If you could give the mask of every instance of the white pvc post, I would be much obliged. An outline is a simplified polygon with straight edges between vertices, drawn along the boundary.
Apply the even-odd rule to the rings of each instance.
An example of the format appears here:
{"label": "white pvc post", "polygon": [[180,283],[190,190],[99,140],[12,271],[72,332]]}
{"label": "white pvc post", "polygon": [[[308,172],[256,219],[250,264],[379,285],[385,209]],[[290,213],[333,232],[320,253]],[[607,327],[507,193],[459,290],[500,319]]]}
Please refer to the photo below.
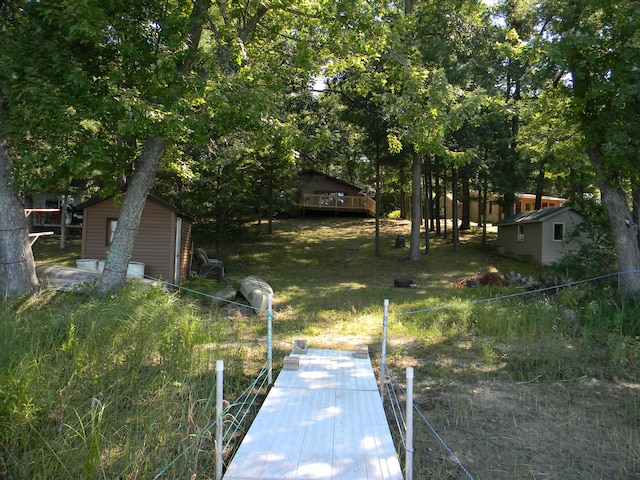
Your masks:
{"label": "white pvc post", "polygon": [[272,294],[268,294],[268,305],[267,318],[268,326],[267,337],[267,358],[268,380],[268,385],[271,385],[273,382],[273,359],[272,330],[273,317],[272,306]]}
{"label": "white pvc post", "polygon": [[413,444],[413,387],[414,371],[413,367],[407,367],[406,372],[406,451],[405,480],[412,480],[413,458],[414,449]]}
{"label": "white pvc post", "polygon": [[388,322],[388,314],[389,300],[385,298],[384,303],[383,328],[382,343],[381,347],[382,349],[381,353],[380,368],[380,395],[383,400],[384,396],[384,387],[386,379],[386,345]]}
{"label": "white pvc post", "polygon": [[215,453],[216,458],[215,479],[220,480],[222,479],[222,472],[223,464],[222,460],[223,446],[223,421],[222,417],[223,407],[223,376],[224,364],[223,360],[216,360],[216,430]]}

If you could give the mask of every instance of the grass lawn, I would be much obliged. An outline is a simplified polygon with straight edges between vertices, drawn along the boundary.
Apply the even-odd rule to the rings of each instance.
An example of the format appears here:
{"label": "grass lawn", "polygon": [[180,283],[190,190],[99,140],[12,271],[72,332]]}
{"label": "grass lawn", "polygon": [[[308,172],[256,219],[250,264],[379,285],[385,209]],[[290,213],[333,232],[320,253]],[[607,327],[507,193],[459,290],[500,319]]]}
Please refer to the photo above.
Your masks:
{"label": "grass lawn", "polygon": [[[462,279],[494,271],[502,275],[512,271],[536,278],[544,271],[537,265],[498,257],[493,246],[496,234],[490,233],[488,245],[480,245],[480,231],[461,232],[459,251],[454,252],[450,239],[431,236],[431,251],[416,262],[408,261],[408,248],[394,248],[396,236],[403,233],[409,240],[410,224],[402,220],[381,221],[381,256],[374,253],[374,220],[351,218],[276,220],[273,234],[266,235],[266,225],[252,225],[244,238],[222,246],[220,257],[227,273],[226,283],[237,287],[244,276],[258,275],[274,287],[274,342],[277,362],[288,353],[295,338],[307,339],[311,348],[351,349],[358,344],[368,344],[374,366],[379,362],[384,299],[390,300],[388,366],[402,384],[406,366],[415,367],[416,405],[475,479],[621,479],[640,478],[640,377],[639,306],[616,298],[614,285],[605,281],[531,296],[511,296],[525,291],[502,285],[464,288]],[[207,421],[212,358],[224,358],[231,371],[231,391],[238,390],[257,373],[263,359],[266,330],[264,319],[237,305],[211,310],[208,299],[192,295],[145,294],[134,288],[110,299],[43,293],[39,302],[22,305],[5,321],[5,349],[40,345],[36,353],[25,353],[21,364],[14,355],[0,354],[0,371],[6,378],[4,390],[19,399],[27,396],[14,378],[34,379],[34,357],[43,365],[53,357],[57,363],[48,371],[63,372],[56,384],[46,387],[46,403],[32,400],[37,415],[17,406],[18,400],[0,401],[0,418],[17,417],[23,424],[11,423],[4,441],[10,440],[0,464],[0,477],[19,478],[38,469],[17,468],[11,458],[27,458],[43,472],[92,472],[104,478],[148,478],[183,450],[188,438],[196,452],[211,452],[203,427]],[[466,477],[425,423],[417,419],[414,478],[456,479]],[[79,240],[71,240],[63,253],[49,237],[34,245],[35,260],[73,265],[79,254]],[[195,453],[181,458],[181,466],[203,478],[212,477],[211,464]],[[93,397],[105,404],[105,419],[94,444],[90,432],[98,419],[81,406]],[[187,286],[211,295],[222,285],[194,278]],[[82,453],[79,465],[70,466],[62,451],[66,441]],[[416,288],[395,288],[395,279],[415,281]],[[33,436],[34,429],[53,434],[43,443]],[[15,329],[30,322],[33,329],[47,328],[45,333]],[[62,436],[63,425],[72,425],[78,435]],[[40,457],[26,446],[30,441],[44,452]],[[213,256],[213,245],[199,244]]]}

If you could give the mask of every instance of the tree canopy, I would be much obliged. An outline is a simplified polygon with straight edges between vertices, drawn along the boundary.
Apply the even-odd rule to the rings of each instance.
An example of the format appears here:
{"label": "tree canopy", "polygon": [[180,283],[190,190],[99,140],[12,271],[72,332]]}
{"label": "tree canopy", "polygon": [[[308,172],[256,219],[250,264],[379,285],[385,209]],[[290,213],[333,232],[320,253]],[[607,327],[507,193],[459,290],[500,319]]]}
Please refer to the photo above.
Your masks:
{"label": "tree canopy", "polygon": [[[505,216],[514,212],[517,192],[558,195],[577,200],[600,194],[611,223],[620,270],[640,270],[639,231],[639,126],[638,20],[632,2],[500,0],[491,6],[479,0],[329,1],[320,0],[264,2],[145,0],[137,2],[61,0],[10,0],[0,5],[0,138],[4,157],[2,177],[7,199],[47,191],[64,192],[73,179],[84,179],[99,195],[123,197],[122,228],[115,243],[124,259],[130,252],[142,203],[149,190],[198,216],[198,228],[222,240],[248,221],[267,219],[295,210],[298,171],[310,167],[355,183],[384,203],[381,213],[398,209],[413,220],[410,257],[419,258],[423,203],[436,202],[445,190],[468,201],[471,189],[500,196]],[[6,266],[19,238],[27,234],[18,215],[0,218],[2,230],[21,232],[2,255]],[[26,261],[23,286],[3,285],[5,291],[33,291],[32,262]],[[640,291],[640,275],[628,274],[621,285],[624,292]],[[29,259],[28,243],[22,238],[19,257]]]}

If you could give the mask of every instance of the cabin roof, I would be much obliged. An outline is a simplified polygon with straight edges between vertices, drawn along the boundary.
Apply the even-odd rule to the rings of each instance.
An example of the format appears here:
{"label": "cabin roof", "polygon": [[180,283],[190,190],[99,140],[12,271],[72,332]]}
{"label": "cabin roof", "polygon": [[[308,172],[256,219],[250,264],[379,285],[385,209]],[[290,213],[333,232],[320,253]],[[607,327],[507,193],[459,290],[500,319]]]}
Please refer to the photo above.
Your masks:
{"label": "cabin roof", "polygon": [[362,192],[362,188],[336,178],[313,169],[308,169],[300,172],[299,176],[303,177],[304,176],[318,176],[330,180],[334,182],[342,185],[351,189],[357,190],[358,192]]}
{"label": "cabin roof", "polygon": [[[186,220],[194,221],[195,217],[185,212],[153,195],[147,195],[147,199],[152,201],[171,211],[175,212],[178,216],[188,219]],[[87,208],[107,200],[112,197],[111,196],[104,198],[98,197],[94,197],[88,200],[77,205],[75,208],[83,210]]]}
{"label": "cabin roof", "polygon": [[[532,223],[539,223],[547,220],[569,210],[573,210],[569,207],[563,206],[561,207],[547,208],[520,213],[495,223],[493,224],[496,226],[502,226]],[[574,212],[578,215],[583,216],[576,212]]]}

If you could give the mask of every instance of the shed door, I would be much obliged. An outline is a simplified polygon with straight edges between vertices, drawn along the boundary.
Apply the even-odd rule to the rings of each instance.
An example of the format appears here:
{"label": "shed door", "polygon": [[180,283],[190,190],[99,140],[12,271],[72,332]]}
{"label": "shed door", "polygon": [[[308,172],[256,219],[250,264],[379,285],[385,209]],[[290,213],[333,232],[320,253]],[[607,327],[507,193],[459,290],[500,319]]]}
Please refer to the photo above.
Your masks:
{"label": "shed door", "polygon": [[175,250],[174,257],[174,275],[173,282],[176,284],[180,284],[181,277],[180,272],[181,272],[182,240],[182,218],[178,217],[177,219],[176,226]]}

